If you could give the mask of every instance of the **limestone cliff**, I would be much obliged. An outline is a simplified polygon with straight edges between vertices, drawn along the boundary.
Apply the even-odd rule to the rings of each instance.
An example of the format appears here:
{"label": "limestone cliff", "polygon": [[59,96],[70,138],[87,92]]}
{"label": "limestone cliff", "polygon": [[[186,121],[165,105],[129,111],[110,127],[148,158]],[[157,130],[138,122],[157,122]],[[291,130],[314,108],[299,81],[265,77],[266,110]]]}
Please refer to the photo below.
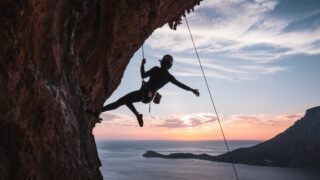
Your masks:
{"label": "limestone cliff", "polygon": [[146,38],[157,28],[167,23],[174,29],[179,23],[181,15],[193,8],[201,0],[24,0],[0,0],[0,7],[0,127],[0,179],[103,179],[99,170],[100,164],[92,131],[98,119],[87,114],[85,110],[99,111],[104,102],[117,87],[120,82],[124,71],[130,59]]}

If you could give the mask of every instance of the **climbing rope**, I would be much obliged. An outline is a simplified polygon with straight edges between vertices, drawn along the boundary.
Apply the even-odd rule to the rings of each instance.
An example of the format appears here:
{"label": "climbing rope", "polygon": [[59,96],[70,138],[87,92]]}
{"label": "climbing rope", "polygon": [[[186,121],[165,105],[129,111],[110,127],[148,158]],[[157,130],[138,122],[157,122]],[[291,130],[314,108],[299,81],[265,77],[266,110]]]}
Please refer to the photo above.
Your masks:
{"label": "climbing rope", "polygon": [[238,176],[234,163],[234,161],[229,149],[229,146],[226,139],[218,114],[215,104],[213,100],[213,97],[211,93],[210,89],[205,73],[200,59],[198,53],[193,37],[187,20],[186,16],[184,16],[185,20],[189,33],[190,37],[192,41],[195,52],[201,69],[203,77],[204,78],[211,101],[213,107],[219,124],[222,135],[224,139],[225,144],[227,148],[228,153],[230,156],[230,158],[234,172],[236,179],[239,180]]}
{"label": "climbing rope", "polygon": [[[142,38],[143,41],[141,47],[142,59],[145,59],[144,50],[144,42],[143,38],[144,38],[143,32],[141,33],[142,35],[141,34]],[[149,104],[149,114],[151,111],[151,101]],[[142,79],[142,83],[144,83],[144,79]]]}
{"label": "climbing rope", "polygon": [[[142,42],[141,49],[142,59],[145,59],[144,48],[144,34],[145,36],[144,31],[141,31],[141,36]],[[152,100],[149,104],[149,114],[151,111],[151,104]],[[139,9],[139,12],[140,16],[144,17],[143,16],[141,9]],[[142,20],[141,19],[140,24],[142,27],[142,22],[143,18],[141,18]],[[142,83],[144,83],[144,79],[142,79]]]}
{"label": "climbing rope", "polygon": [[[143,60],[145,58],[144,53],[144,40],[141,46],[142,58]],[[142,37],[143,39],[143,36]]]}
{"label": "climbing rope", "polygon": [[[144,53],[144,31],[142,30],[140,36],[141,34],[142,46],[141,44],[142,59],[144,59],[145,58]],[[144,17],[142,10],[142,7],[140,7],[139,10],[139,14],[141,21],[140,19],[140,23],[141,29],[143,25],[143,21]]]}

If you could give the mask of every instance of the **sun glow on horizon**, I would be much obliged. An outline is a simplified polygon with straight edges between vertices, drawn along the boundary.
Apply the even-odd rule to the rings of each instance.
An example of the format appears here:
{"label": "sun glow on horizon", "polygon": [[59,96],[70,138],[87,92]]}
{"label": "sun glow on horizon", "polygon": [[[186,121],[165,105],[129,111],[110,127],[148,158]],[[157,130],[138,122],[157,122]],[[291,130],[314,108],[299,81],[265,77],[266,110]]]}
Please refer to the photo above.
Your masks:
{"label": "sun glow on horizon", "polygon": [[[138,125],[135,119],[131,117],[108,113],[104,113],[102,117],[104,120],[101,124],[97,124],[93,131],[94,134],[97,139],[132,140],[221,140],[222,136],[220,128],[216,119],[212,114],[191,114],[182,116],[156,117],[151,117],[145,120],[145,127],[141,128]],[[267,140],[282,132],[293,124],[297,120],[301,118],[302,114],[286,114],[284,115],[278,115],[273,117],[261,115],[239,115],[231,116],[230,119],[222,120],[222,126],[227,139],[232,140]],[[199,117],[205,118],[201,120]]]}

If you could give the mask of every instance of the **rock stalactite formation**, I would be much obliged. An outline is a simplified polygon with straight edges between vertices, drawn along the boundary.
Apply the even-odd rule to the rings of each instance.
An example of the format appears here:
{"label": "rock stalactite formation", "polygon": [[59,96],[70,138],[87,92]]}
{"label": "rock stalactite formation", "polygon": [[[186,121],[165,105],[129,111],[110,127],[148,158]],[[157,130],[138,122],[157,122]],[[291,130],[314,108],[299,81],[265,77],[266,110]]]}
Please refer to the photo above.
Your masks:
{"label": "rock stalactite formation", "polygon": [[179,24],[181,15],[193,8],[201,0],[27,0],[23,1],[13,0],[1,0],[0,5],[0,112],[0,179],[103,179],[99,170],[100,164],[92,131],[98,119],[86,113],[87,109],[98,113],[104,102],[119,85],[124,71],[130,59],[146,38],[157,28],[167,23],[174,29]]}

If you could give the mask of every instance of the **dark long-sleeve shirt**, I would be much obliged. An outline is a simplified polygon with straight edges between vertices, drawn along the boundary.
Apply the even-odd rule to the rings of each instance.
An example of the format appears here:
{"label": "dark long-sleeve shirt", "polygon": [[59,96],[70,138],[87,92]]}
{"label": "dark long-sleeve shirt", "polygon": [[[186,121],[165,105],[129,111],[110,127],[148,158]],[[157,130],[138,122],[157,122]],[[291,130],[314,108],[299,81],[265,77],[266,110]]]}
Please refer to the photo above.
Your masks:
{"label": "dark long-sleeve shirt", "polygon": [[149,81],[147,82],[146,83],[146,87],[150,89],[155,92],[161,88],[169,82],[170,82],[176,85],[181,88],[189,91],[192,90],[191,88],[184,84],[180,82],[172,75],[171,75],[167,69],[158,67],[156,66],[149,70],[150,71],[145,72],[143,64],[140,69],[142,78],[150,77]]}

